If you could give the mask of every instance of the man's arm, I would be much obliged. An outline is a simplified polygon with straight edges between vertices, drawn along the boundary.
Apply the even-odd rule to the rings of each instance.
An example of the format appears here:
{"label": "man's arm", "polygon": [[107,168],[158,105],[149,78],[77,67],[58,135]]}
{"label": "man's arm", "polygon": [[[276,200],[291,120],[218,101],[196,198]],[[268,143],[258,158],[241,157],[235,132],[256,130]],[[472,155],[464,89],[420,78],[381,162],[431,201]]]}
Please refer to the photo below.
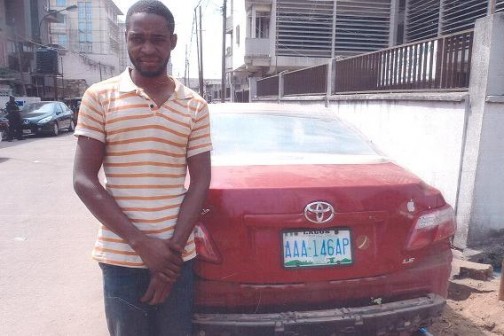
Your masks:
{"label": "man's arm", "polygon": [[[205,201],[211,178],[210,152],[205,152],[188,158],[188,168],[190,176],[190,184],[181,207],[173,235],[170,241],[177,250],[182,253],[189,237],[201,213],[203,202]],[[150,281],[147,291],[140,301],[152,304],[158,304],[164,301],[170,292],[171,285],[167,284],[164,288],[155,274]]]}
{"label": "man's arm", "polygon": [[169,241],[148,237],[134,226],[115,201],[99,182],[98,173],[103,161],[105,153],[105,145],[97,140],[79,135],[75,157],[73,182],[76,193],[91,212],[101,223],[125,240],[139,255],[151,271],[161,273],[163,280],[173,281],[178,277],[182,263],[180,254],[170,247]]}
{"label": "man's arm", "polygon": [[173,236],[171,240],[175,246],[179,245],[183,248],[187,242],[187,240],[193,230],[195,225],[201,214],[203,204],[206,198],[210,183],[211,177],[211,165],[210,152],[205,152],[188,158],[188,168],[190,176],[190,184],[181,207],[175,228]]}

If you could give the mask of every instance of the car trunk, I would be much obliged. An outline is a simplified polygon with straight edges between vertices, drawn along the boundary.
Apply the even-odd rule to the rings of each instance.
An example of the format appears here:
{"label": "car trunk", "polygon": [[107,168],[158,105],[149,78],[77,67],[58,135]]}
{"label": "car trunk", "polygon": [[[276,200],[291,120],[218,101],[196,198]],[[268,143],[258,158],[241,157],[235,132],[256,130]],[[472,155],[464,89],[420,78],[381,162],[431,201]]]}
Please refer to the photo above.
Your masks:
{"label": "car trunk", "polygon": [[[377,276],[396,271],[407,266],[407,259],[413,255],[404,249],[414,221],[415,215],[425,210],[443,206],[445,202],[439,192],[423,183],[418,178],[392,163],[351,165],[314,165],[226,167],[212,167],[212,183],[202,222],[221,257],[220,263],[198,262],[196,269],[197,275],[203,279],[216,281],[271,285],[285,283],[345,280]],[[335,264],[311,266],[299,265],[290,268],[285,262],[286,254],[295,254],[292,241],[287,253],[285,236],[302,234],[307,235],[328,231],[344,236],[351,243],[346,246],[334,244],[332,249],[349,249],[344,261]],[[311,223],[305,216],[305,210],[308,204],[319,201],[331,204],[335,212],[334,218],[326,223]],[[297,253],[302,254],[302,246],[298,245]]]}

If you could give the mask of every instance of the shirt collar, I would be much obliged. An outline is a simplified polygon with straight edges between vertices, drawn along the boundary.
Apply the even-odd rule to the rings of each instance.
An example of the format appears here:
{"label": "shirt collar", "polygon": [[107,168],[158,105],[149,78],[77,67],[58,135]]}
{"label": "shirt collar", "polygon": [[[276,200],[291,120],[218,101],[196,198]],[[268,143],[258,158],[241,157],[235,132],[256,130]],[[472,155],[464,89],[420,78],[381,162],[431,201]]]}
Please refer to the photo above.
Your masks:
{"label": "shirt collar", "polygon": [[[119,83],[119,92],[124,92],[122,93],[130,92],[138,90],[142,90],[131,80],[130,70],[129,66],[120,76]],[[180,83],[175,77],[169,76],[175,83],[175,88],[174,93],[170,99],[174,98],[175,99],[189,99],[194,98],[193,91],[189,89]]]}

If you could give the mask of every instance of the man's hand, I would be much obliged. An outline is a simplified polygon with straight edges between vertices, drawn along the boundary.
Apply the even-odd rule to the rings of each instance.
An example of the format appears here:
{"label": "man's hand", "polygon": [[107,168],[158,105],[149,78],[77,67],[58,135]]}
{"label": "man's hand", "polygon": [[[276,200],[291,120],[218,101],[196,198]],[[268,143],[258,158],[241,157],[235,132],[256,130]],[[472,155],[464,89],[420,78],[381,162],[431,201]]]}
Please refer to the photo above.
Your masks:
{"label": "man's hand", "polygon": [[146,237],[132,247],[135,249],[149,270],[159,278],[165,282],[174,282],[179,276],[181,267],[183,263],[182,257],[183,247],[176,245],[170,240],[154,238],[145,236]]}
{"label": "man's hand", "polygon": [[141,297],[140,301],[144,303],[149,303],[147,304],[154,305],[159,304],[164,302],[168,296],[171,290],[173,283],[165,281],[164,280],[160,273],[151,273],[151,278],[146,293]]}

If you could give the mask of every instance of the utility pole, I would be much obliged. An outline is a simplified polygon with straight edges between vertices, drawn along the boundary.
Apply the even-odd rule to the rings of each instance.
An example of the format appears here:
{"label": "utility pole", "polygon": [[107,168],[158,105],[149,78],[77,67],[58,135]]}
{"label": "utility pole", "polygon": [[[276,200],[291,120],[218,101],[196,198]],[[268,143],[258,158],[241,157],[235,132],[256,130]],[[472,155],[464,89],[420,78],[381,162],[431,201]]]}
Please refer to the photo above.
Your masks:
{"label": "utility pole", "polygon": [[199,76],[199,80],[200,94],[203,98],[204,93],[203,68],[203,51],[202,24],[202,10],[200,5],[199,8],[199,36],[200,46],[199,51],[200,55],[199,56],[200,61]]}
{"label": "utility pole", "polygon": [[187,43],[185,46],[185,61],[184,78],[184,85],[187,86],[188,86],[188,52]]}
{"label": "utility pole", "polygon": [[204,92],[203,83],[203,72],[202,43],[202,33],[201,12],[201,8],[199,5],[199,20],[197,11],[198,7],[194,8],[194,17],[196,24],[196,41],[197,49],[198,63],[198,67],[199,87],[200,94],[202,97]]}
{"label": "utility pole", "polygon": [[329,97],[331,96],[334,89],[335,78],[333,77],[335,52],[336,27],[337,16],[337,0],[333,0],[333,17],[332,24],[331,45],[330,60],[328,64],[327,73],[327,82],[325,102],[325,106],[328,107],[329,103]]}
{"label": "utility pole", "polygon": [[18,36],[17,31],[17,25],[14,18],[13,32],[15,36],[15,49],[17,57],[18,65],[18,69],[21,82],[22,94],[24,96],[26,96],[26,88],[24,80],[22,65],[21,51],[20,49]]}
{"label": "utility pole", "polygon": [[226,88],[225,83],[225,60],[226,54],[225,56],[226,48],[226,14],[227,10],[226,6],[227,4],[227,0],[223,0],[223,26],[222,47],[222,64],[221,85],[221,102],[224,103],[225,101]]}
{"label": "utility pole", "polygon": [[194,19],[195,25],[196,45],[196,49],[198,65],[198,78],[200,74],[201,64],[200,53],[199,51],[200,47],[199,34],[198,30],[199,26],[197,12],[197,7],[195,7],[194,10]]}

